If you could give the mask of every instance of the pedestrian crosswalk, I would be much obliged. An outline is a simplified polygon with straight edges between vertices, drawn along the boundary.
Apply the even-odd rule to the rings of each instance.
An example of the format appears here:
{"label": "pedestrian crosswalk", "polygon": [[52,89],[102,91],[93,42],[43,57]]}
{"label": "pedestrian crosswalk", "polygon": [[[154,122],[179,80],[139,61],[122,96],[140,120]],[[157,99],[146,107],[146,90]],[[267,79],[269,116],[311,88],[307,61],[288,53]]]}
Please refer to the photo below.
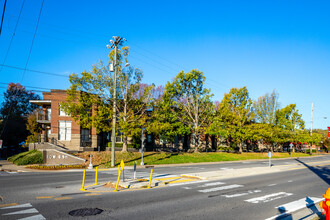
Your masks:
{"label": "pedestrian crosswalk", "polygon": [[[232,183],[228,183],[221,181],[216,181],[214,182],[202,182],[199,184],[190,185],[189,187],[185,186],[182,186],[183,189],[188,190],[195,190],[200,193],[210,194],[209,197],[213,197],[215,192],[217,192],[216,196],[220,196],[229,199],[239,198],[242,202],[253,204],[266,204],[264,203],[276,204],[275,208],[275,212],[280,211],[281,213],[267,219],[267,220],[278,219],[278,217],[284,216],[289,213],[314,205],[316,203],[320,202],[323,198],[311,197],[306,197],[300,198],[296,201],[297,195],[293,197],[294,193],[290,192],[285,192],[281,190],[277,191],[274,191],[274,187],[278,184],[269,184],[259,189],[248,189],[248,187],[242,184]],[[277,204],[284,201],[287,201],[283,204]],[[290,180],[286,183],[290,183],[293,181]]]}
{"label": "pedestrian crosswalk", "polygon": [[18,172],[10,171],[0,171],[0,176],[6,176],[14,174],[18,174]]}
{"label": "pedestrian crosswalk", "polygon": [[[150,176],[150,170],[149,172],[141,171],[137,171],[136,174],[135,178],[140,179],[145,178],[149,178]],[[124,172],[125,178],[129,179],[133,179],[134,177],[134,170],[132,169],[125,169]],[[171,177],[176,175],[165,174],[162,174],[155,172],[153,172],[153,179],[156,178]],[[107,171],[99,171],[99,173],[103,174],[118,175],[118,171],[116,170],[109,170]]]}
{"label": "pedestrian crosswalk", "polygon": [[1,212],[0,219],[11,219],[30,220],[42,220],[47,219],[42,215],[41,215],[37,209],[33,207],[30,203],[27,203],[23,204],[8,204],[8,206],[4,206],[0,208],[0,214]]}

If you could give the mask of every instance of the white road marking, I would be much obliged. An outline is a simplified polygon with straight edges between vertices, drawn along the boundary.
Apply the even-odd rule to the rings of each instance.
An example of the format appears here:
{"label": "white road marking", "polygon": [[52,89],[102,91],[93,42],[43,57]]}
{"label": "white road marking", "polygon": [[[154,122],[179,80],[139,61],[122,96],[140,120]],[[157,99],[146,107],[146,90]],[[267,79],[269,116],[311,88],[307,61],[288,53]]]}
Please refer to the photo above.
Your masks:
{"label": "white road marking", "polygon": [[242,193],[235,194],[229,195],[222,195],[223,197],[230,198],[238,197],[247,195],[255,193],[258,193],[262,191],[260,190],[249,190],[249,191]]}
{"label": "white road marking", "polygon": [[288,182],[290,183],[294,181],[290,180]]}
{"label": "white road marking", "polygon": [[269,184],[271,185],[267,185],[270,186],[274,186],[278,184]]}
{"label": "white road marking", "polygon": [[219,168],[222,170],[233,170],[233,168]]}
{"label": "white road marking", "polygon": [[264,202],[264,203],[272,201],[278,199],[286,197],[293,195],[292,193],[280,192],[279,193],[275,193],[260,197],[258,197],[250,199],[244,201],[252,203],[257,203]]}
{"label": "white road marking", "polygon": [[206,193],[211,192],[224,190],[236,188],[243,187],[243,185],[239,185],[236,184],[232,185],[231,185],[219,187],[211,188],[202,190],[198,190],[199,192]]}
{"label": "white road marking", "polygon": [[32,209],[28,209],[14,212],[3,214],[4,215],[11,215],[22,214],[26,214],[39,213],[37,212],[39,211],[34,208],[30,208]]}
{"label": "white road marking", "polygon": [[0,208],[1,209],[5,209],[20,208],[28,208],[33,206],[29,203],[27,203],[25,204],[18,205],[12,206],[11,206]]}
{"label": "white road marking", "polygon": [[29,217],[18,219],[21,220],[45,220],[46,218],[40,214],[38,215],[36,215]]}
{"label": "white road marking", "polygon": [[220,182],[213,182],[211,183],[207,183],[197,187],[206,187],[211,186],[222,185],[226,183]]}
{"label": "white road marking", "polygon": [[191,187],[183,187],[181,188],[187,189],[191,189]]}
{"label": "white road marking", "polygon": [[282,213],[277,215],[266,219],[267,220],[280,219],[281,217],[298,210],[301,209],[308,207],[323,200],[322,198],[308,197],[307,197],[305,198],[281,205],[275,208],[279,210],[284,213]]}
{"label": "white road marking", "polygon": [[168,185],[169,187],[174,186],[186,185],[191,184],[195,184],[199,182],[204,182],[209,180],[195,180],[197,181],[183,182],[179,183],[175,183]]}

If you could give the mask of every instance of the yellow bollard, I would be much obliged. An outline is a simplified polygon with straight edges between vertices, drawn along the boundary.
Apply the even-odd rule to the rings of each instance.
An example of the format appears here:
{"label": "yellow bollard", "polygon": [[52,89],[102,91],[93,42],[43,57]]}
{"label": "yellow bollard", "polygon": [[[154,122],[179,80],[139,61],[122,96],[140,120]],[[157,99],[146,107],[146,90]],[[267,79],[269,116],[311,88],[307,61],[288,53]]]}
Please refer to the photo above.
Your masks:
{"label": "yellow bollard", "polygon": [[150,177],[149,184],[147,188],[151,188],[151,183],[152,179],[153,169],[151,169]]}
{"label": "yellow bollard", "polygon": [[95,174],[95,184],[93,185],[97,185],[98,173],[98,167],[96,167]]}
{"label": "yellow bollard", "polygon": [[114,192],[115,192],[119,191],[117,190],[120,179],[121,172],[120,167],[119,165],[118,168],[118,176],[115,188]]}
{"label": "yellow bollard", "polygon": [[83,175],[82,186],[80,190],[83,191],[85,191],[85,187],[84,189],[85,184],[85,180],[86,170],[84,170]]}

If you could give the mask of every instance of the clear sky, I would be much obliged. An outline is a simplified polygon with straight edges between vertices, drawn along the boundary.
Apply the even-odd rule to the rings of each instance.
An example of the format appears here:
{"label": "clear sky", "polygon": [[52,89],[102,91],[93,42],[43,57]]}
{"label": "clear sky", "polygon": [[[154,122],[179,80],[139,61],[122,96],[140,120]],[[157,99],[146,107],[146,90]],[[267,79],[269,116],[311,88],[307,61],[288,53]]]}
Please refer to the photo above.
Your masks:
{"label": "clear sky", "polygon": [[[314,119],[313,128],[325,128],[330,125],[330,103],[328,98],[330,77],[330,1],[281,0],[271,1],[236,0],[220,1],[171,1],[136,1],[44,0],[39,24],[27,68],[32,70],[67,75],[89,69],[100,60],[107,62],[109,50],[105,48],[112,36],[121,36],[127,39],[126,45],[131,47],[130,64],[144,70],[143,82],[161,85],[174,78],[180,70],[188,71],[195,69],[203,71],[207,79],[205,86],[211,88],[215,100],[221,100],[230,88],[247,86],[250,96],[254,100],[266,93],[270,93],[275,89],[280,95],[281,108],[292,103],[296,104],[309,129],[311,124],[311,103],[314,102]],[[36,27],[42,0],[25,0],[20,20],[18,19],[23,0],[8,0],[0,40],[0,65],[7,65],[0,68],[0,103],[3,99],[2,93],[7,89],[5,83],[18,82],[30,89],[37,87],[45,89],[65,89],[69,87],[68,77],[64,77],[14,69],[15,68],[25,68]],[[4,0],[0,0],[0,11],[2,16]],[[11,46],[10,43],[15,30]]]}

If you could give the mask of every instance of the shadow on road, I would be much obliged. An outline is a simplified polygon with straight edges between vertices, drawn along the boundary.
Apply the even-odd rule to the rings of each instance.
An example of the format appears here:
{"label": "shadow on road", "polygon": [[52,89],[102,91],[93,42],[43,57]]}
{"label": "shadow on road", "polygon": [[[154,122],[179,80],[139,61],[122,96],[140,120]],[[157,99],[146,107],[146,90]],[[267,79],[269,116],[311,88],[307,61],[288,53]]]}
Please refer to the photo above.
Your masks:
{"label": "shadow on road", "polygon": [[317,167],[307,165],[307,164],[302,161],[298,159],[294,159],[297,161],[302,164],[314,173],[320,178],[324,181],[329,185],[330,183],[330,169],[326,167],[321,167],[315,166]]}

